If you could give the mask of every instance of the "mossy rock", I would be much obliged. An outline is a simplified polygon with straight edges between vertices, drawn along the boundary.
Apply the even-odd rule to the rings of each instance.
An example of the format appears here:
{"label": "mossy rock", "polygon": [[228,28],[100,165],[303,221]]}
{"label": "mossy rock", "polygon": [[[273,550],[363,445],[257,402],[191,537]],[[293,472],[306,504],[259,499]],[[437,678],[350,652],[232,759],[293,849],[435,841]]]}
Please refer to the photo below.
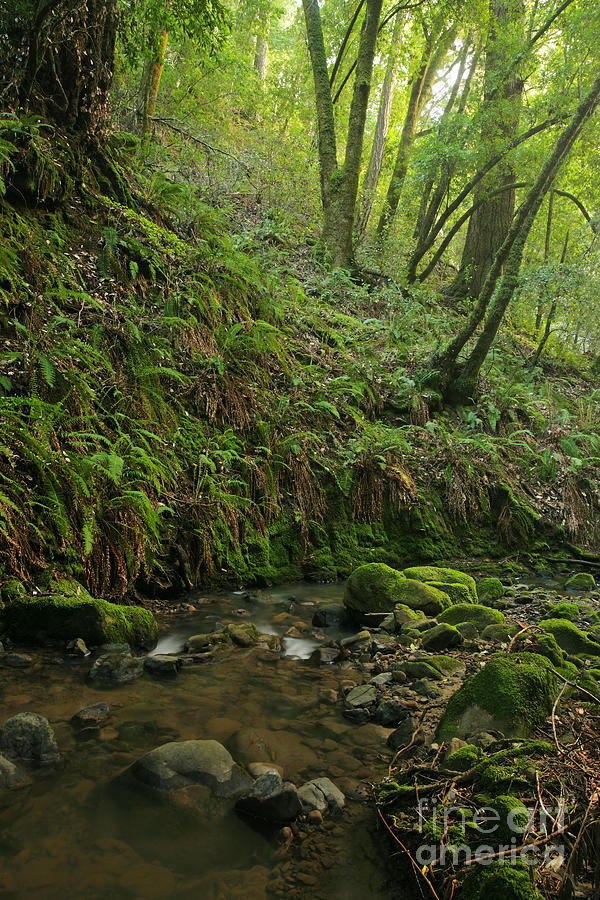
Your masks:
{"label": "mossy rock", "polygon": [[385,613],[391,611],[399,604],[420,612],[425,615],[436,615],[451,604],[449,596],[437,589],[415,580],[406,578],[402,573],[384,564],[375,563],[362,566],[355,570],[347,581],[344,597],[344,603],[354,617],[360,619],[368,613],[379,612]]}
{"label": "mossy rock", "polygon": [[477,586],[477,590],[479,602],[484,605],[489,605],[502,598],[505,593],[505,588],[499,578],[493,577],[488,577],[481,580]]}
{"label": "mossy rock", "polygon": [[148,610],[135,606],[122,606],[92,597],[84,587],[71,579],[64,578],[52,584],[52,591],[35,596],[16,596],[2,609],[1,618],[10,635],[16,640],[42,640],[46,638],[58,639],[66,641],[81,638],[90,646],[125,643],[140,647],[151,647],[156,642],[158,627],[153,614]]}
{"label": "mossy rock", "polygon": [[398,604],[394,607],[394,611],[393,615],[395,624],[397,628],[415,627],[426,620],[426,616],[421,611],[412,609],[408,606],[404,604]]}
{"label": "mossy rock", "polygon": [[455,627],[446,623],[440,623],[422,634],[422,643],[425,650],[442,650],[460,646],[463,641],[463,636]]}
{"label": "mossy rock", "polygon": [[404,602],[404,596],[400,589],[406,580],[404,575],[399,571],[383,563],[370,563],[359,567],[352,572],[346,584],[344,599],[344,604],[355,617],[360,619],[364,614],[379,612],[383,613],[392,612],[397,604]]}
{"label": "mossy rock", "polygon": [[580,572],[573,575],[565,581],[565,587],[570,590],[587,591],[593,591],[596,587],[596,582],[593,575],[589,573]]}
{"label": "mossy rock", "polygon": [[459,900],[542,900],[541,896],[536,890],[530,879],[529,869],[523,865],[508,866],[495,863],[490,866],[475,865],[469,871],[460,889],[458,896]]}
{"label": "mossy rock", "polygon": [[225,629],[225,633],[229,635],[233,643],[241,647],[248,647],[257,644],[260,639],[260,634],[253,623],[244,623],[228,625]]}
{"label": "mossy rock", "polygon": [[231,644],[231,637],[225,629],[219,631],[208,633],[200,633],[189,637],[186,641],[184,647],[185,651],[189,653],[195,653],[206,652],[219,647],[229,647]]}
{"label": "mossy rock", "polygon": [[559,647],[567,653],[573,655],[600,656],[600,644],[593,641],[573,623],[565,619],[557,619],[543,620],[540,624],[543,629],[554,637]]}
{"label": "mossy rock", "polygon": [[500,731],[507,737],[526,737],[535,725],[541,724],[550,712],[557,693],[556,677],[550,670],[550,662],[540,655],[527,653],[512,655],[502,653],[495,656],[477,673],[469,678],[451,698],[438,728],[438,735],[441,740],[448,740],[453,737],[465,738],[479,731]]}
{"label": "mossy rock", "polygon": [[545,619],[563,618],[572,621],[576,621],[581,615],[581,611],[579,607],[576,603],[561,602],[561,603],[547,605],[547,610],[543,617]]}
{"label": "mossy rock", "polygon": [[505,624],[505,619],[504,614],[500,611],[489,608],[480,604],[458,604],[446,610],[438,616],[438,620],[455,626],[459,623],[468,622],[472,623],[478,630],[481,633],[487,626],[497,624]]}
{"label": "mossy rock", "polygon": [[492,624],[485,627],[480,636],[485,640],[500,643],[507,643],[517,634],[519,630],[518,626],[503,624]]}
{"label": "mossy rock", "polygon": [[454,771],[466,772],[474,767],[481,760],[481,750],[473,745],[468,744],[448,756],[444,762],[444,767]]}
{"label": "mossy rock", "polygon": [[468,604],[472,602],[472,596],[467,586],[463,584],[449,582],[434,581],[430,582],[426,582],[426,584],[439,590],[447,594],[453,604]]}
{"label": "mossy rock", "polygon": [[514,837],[520,842],[527,828],[529,817],[528,811],[522,801],[517,797],[505,793],[494,798],[492,802],[492,807],[500,818],[495,831],[492,832],[492,838],[504,841],[509,841]]}
{"label": "mossy rock", "polygon": [[445,675],[452,675],[465,670],[465,665],[463,661],[448,655],[442,654],[433,654],[423,658],[429,663]]}
{"label": "mossy rock", "polygon": [[413,566],[403,570],[403,574],[408,578],[425,583],[460,584],[466,586],[471,597],[472,602],[476,603],[478,599],[476,583],[474,578],[467,574],[447,567],[427,566]]}
{"label": "mossy rock", "polygon": [[551,634],[535,634],[535,644],[531,651],[546,657],[555,667],[563,665],[563,653],[558,644],[555,637]]}

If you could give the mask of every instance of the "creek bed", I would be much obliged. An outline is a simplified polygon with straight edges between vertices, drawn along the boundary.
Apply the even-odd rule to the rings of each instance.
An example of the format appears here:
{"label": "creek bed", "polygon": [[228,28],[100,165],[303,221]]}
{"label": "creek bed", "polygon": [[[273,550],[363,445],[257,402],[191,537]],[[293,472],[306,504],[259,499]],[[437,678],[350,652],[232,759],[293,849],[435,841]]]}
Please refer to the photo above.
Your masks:
{"label": "creek bed", "polygon": [[[103,690],[86,679],[93,657],[73,662],[50,650],[34,654],[35,663],[28,669],[0,669],[1,720],[23,711],[36,712],[50,719],[64,759],[56,768],[32,772],[33,786],[4,796],[0,808],[0,896],[5,900],[72,898],[142,900],[173,898],[258,898],[276,896],[355,900],[392,896],[379,850],[373,812],[359,797],[367,795],[367,784],[387,772],[386,729],[373,724],[357,726],[344,719],[337,697],[343,682],[364,680],[350,663],[318,668],[307,657],[322,642],[309,626],[318,604],[341,603],[341,585],[294,584],[252,594],[189,595],[188,601],[197,610],[163,619],[157,653],[177,653],[190,635],[210,631],[220,623],[252,621],[259,630],[281,635],[295,624],[301,636],[283,638],[284,656],[258,649],[232,649],[200,664],[184,667],[176,679],[159,679],[146,674],[133,684]],[[269,758],[284,769],[284,777],[298,784],[327,775],[347,796],[345,815],[299,837],[287,852],[232,813],[206,825],[114,780],[139,757],[168,740],[213,739],[223,743],[242,764]],[[69,720],[80,708],[102,701],[110,703],[110,717],[101,731],[76,734]],[[323,628],[328,641],[343,636],[343,631]]]}

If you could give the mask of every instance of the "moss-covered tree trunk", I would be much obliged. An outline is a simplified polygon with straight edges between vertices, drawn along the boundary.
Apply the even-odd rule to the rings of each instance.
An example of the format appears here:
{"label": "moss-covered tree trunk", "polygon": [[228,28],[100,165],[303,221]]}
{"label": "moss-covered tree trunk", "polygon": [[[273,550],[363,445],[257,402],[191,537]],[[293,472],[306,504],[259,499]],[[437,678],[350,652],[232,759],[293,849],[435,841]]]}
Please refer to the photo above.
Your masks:
{"label": "moss-covered tree trunk", "polygon": [[377,36],[383,0],[367,0],[361,32],[353,93],[348,124],[345,158],[342,166],[338,167],[333,104],[318,0],[303,0],[308,42],[312,65],[316,99],[321,186],[324,220],[322,239],[324,247],[334,268],[351,268],[353,264],[353,230],[366,118]]}
{"label": "moss-covered tree trunk", "polygon": [[[595,81],[559,137],[553,150],[515,216],[509,232],[495,257],[481,291],[475,308],[462,330],[430,364],[438,385],[449,402],[461,402],[473,396],[481,367],[492,345],[518,283],[519,273],[526,241],[536,216],[562,165],[570,152],[584,125],[594,112],[600,101],[600,75]],[[488,312],[480,335],[464,364],[457,366],[458,356]]]}
{"label": "moss-covered tree trunk", "polygon": [[159,88],[165,62],[168,39],[168,31],[164,28],[159,34],[155,50],[152,56],[148,58],[144,67],[142,90],[141,129],[143,135],[148,135],[151,119],[155,116]]}

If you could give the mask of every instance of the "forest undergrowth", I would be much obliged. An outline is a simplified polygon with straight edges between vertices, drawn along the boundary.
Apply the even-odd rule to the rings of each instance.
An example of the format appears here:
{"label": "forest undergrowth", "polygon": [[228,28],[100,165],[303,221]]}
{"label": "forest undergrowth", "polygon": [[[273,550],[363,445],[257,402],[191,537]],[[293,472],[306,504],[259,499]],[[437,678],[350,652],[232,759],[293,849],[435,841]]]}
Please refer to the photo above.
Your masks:
{"label": "forest undergrowth", "polygon": [[[535,353],[535,336],[509,322],[487,364],[474,403],[454,410],[442,409],[420,364],[452,332],[466,310],[429,287],[407,289],[386,278],[327,270],[310,244],[278,226],[268,213],[238,197],[229,198],[226,211],[205,203],[200,191],[139,166],[131,173],[128,135],[117,133],[110,139],[129,199],[117,201],[100,178],[87,172],[70,200],[57,202],[62,175],[60,154],[51,159],[44,144],[45,177],[36,177],[38,196],[34,205],[10,188],[0,200],[0,422],[0,586],[16,576],[33,588],[53,571],[74,575],[95,595],[118,600],[194,585],[263,583],[295,577],[330,579],[346,576],[356,562],[380,559],[396,564],[452,557],[475,557],[481,567],[490,557],[540,566],[545,554],[596,550],[599,527],[600,394],[577,351],[552,344],[534,369],[523,364]],[[0,137],[0,174],[8,175],[25,150],[44,140],[35,125],[5,118]]]}

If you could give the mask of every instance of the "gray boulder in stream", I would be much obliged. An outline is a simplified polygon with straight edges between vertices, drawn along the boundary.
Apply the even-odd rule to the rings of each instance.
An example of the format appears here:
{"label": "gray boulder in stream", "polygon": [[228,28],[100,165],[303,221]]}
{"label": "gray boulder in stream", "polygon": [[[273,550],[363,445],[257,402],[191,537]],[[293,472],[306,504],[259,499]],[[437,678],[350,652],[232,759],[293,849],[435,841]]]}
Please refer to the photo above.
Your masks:
{"label": "gray boulder in stream", "polygon": [[157,791],[171,792],[194,787],[200,787],[208,790],[214,797],[222,799],[236,799],[252,787],[253,780],[233,759],[224,746],[213,740],[188,740],[177,742],[169,742],[149,752],[132,766],[131,773],[138,782]]}
{"label": "gray boulder in stream", "polygon": [[299,788],[298,792],[303,812],[308,812],[316,810],[325,816],[329,815],[336,816],[341,814],[345,805],[345,796],[327,777],[321,777],[306,783]]}
{"label": "gray boulder in stream", "polygon": [[126,652],[109,652],[98,657],[94,662],[89,672],[90,680],[109,686],[117,686],[133,682],[143,674],[143,660],[137,658]]}
{"label": "gray boulder in stream", "polygon": [[0,727],[0,752],[11,760],[21,760],[32,765],[48,765],[56,762],[61,758],[53,730],[46,718],[35,713],[24,712],[7,719]]}

